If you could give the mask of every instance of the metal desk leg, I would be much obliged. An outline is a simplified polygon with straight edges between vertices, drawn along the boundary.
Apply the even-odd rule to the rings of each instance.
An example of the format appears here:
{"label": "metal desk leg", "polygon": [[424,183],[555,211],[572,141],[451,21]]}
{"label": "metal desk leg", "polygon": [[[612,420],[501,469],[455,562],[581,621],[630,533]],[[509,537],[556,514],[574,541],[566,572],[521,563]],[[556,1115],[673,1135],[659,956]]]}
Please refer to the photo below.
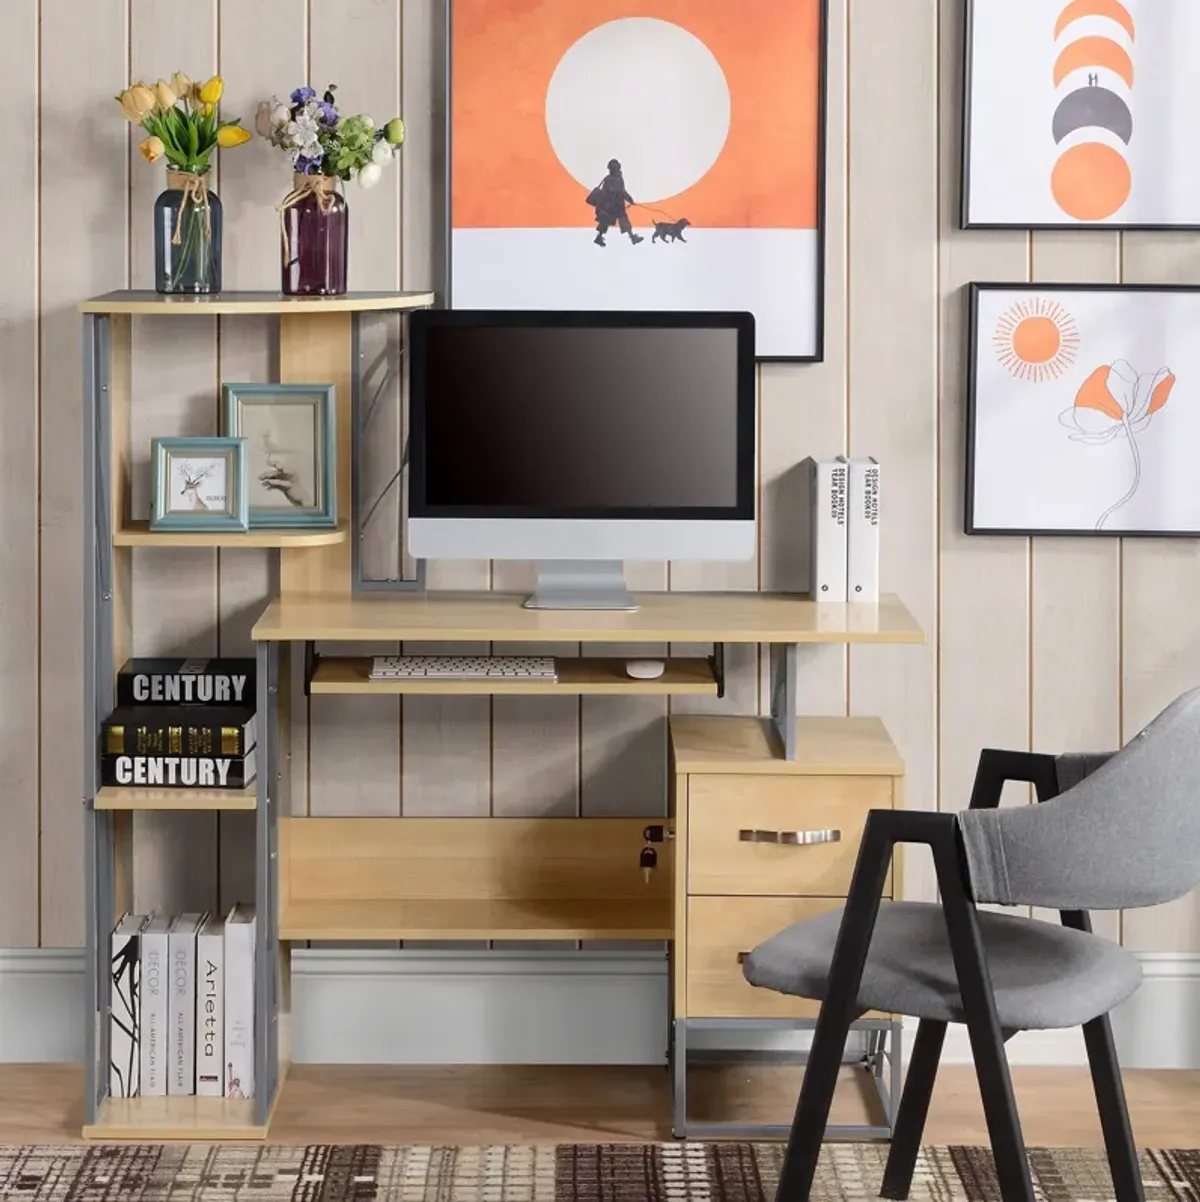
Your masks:
{"label": "metal desk leg", "polygon": [[795,760],[797,752],[797,726],[798,644],[771,644],[769,657],[770,677],[771,719],[785,759]]}
{"label": "metal desk leg", "polygon": [[684,1138],[687,1133],[687,1056],[686,1019],[675,1019],[673,1024],[672,1079],[671,1095],[672,1099],[672,1132],[678,1138]]}

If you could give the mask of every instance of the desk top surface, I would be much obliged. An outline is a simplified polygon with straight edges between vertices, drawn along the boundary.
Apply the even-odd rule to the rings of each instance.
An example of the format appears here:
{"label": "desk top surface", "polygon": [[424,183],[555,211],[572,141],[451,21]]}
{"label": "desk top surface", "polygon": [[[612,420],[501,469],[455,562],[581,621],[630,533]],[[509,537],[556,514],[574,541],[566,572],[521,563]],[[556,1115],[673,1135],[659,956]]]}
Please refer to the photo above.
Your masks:
{"label": "desk top surface", "polygon": [[770,643],[924,643],[925,636],[915,618],[895,595],[883,595],[878,603],[817,603],[803,596],[744,592],[712,593],[684,592],[637,594],[640,609],[634,612],[529,610],[523,607],[524,594],[477,592],[434,592],[390,597],[343,595],[288,596],[271,601],[251,632],[255,641],[305,641],[604,642],[647,643],[686,642]]}
{"label": "desk top surface", "polygon": [[118,290],[87,299],[79,304],[79,312],[97,314],[132,314],[170,316],[191,315],[277,314],[394,311],[432,306],[435,293],[423,291],[397,292],[350,292],[337,296],[285,296],[278,292],[256,291],[226,291],[208,295],[161,294],[148,290]]}

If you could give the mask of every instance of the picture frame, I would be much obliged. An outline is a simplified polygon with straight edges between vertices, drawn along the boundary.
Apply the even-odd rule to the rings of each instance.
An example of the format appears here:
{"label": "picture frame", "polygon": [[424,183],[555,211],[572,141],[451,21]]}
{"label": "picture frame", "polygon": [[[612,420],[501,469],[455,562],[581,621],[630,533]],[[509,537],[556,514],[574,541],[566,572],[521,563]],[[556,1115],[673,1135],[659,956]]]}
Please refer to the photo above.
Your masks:
{"label": "picture frame", "polygon": [[1103,537],[1200,537],[1200,489],[1195,488],[1195,447],[1200,445],[1200,411],[1184,399],[1200,379],[1200,352],[1193,333],[1200,321],[1200,285],[977,283],[970,285],[970,339],[966,433],[965,528],[968,535]]}
{"label": "picture frame", "polygon": [[[624,0],[601,0],[589,5],[498,5],[487,0],[446,0],[446,81],[445,296],[450,309],[744,311],[755,314],[758,361],[818,362],[824,358],[828,0],[652,0],[631,8]],[[504,95],[509,116],[497,127],[491,95]],[[759,104],[765,77],[778,82],[771,104]],[[514,52],[495,56],[498,43]]]}
{"label": "picture frame", "polygon": [[1194,68],[1187,55],[1200,39],[1200,8],[1188,0],[968,0],[963,51],[963,110],[960,224],[963,229],[1106,230],[1200,230],[1200,161],[1196,160],[1190,126],[1179,114],[1191,112]]}
{"label": "picture frame", "polygon": [[249,522],[250,529],[331,528],[337,525],[335,386],[324,384],[227,383],[222,386],[224,426],[228,434],[246,440],[247,489],[250,497]]}
{"label": "picture frame", "polygon": [[155,532],[174,531],[213,532],[249,530],[246,444],[244,439],[233,437],[160,437],[153,439],[151,452],[152,502],[150,529]]}

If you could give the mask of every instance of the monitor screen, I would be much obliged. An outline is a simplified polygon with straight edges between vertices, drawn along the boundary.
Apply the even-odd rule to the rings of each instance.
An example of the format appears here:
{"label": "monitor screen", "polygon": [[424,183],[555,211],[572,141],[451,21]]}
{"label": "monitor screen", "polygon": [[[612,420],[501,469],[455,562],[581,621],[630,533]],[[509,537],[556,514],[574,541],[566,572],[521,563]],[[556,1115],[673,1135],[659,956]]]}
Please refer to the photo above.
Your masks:
{"label": "monitor screen", "polygon": [[410,337],[412,359],[411,422],[413,474],[409,512],[414,516],[613,517],[673,516],[749,518],[753,515],[754,384],[752,318],[742,314],[495,314],[431,311],[414,315]]}

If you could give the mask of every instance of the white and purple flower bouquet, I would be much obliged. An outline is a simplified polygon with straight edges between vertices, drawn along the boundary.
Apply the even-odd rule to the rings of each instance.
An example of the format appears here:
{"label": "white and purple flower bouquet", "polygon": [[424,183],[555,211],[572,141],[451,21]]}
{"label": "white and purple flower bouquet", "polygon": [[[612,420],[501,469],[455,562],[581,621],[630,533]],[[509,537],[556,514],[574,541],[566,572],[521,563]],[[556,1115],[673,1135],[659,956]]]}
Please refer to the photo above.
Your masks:
{"label": "white and purple flower bouquet", "polygon": [[313,88],[305,86],[293,90],[287,104],[274,97],[259,106],[256,122],[257,131],[272,144],[292,155],[294,173],[306,175],[334,176],[347,181],[353,174],[363,188],[370,188],[379,181],[384,166],[391,162],[404,138],[404,122],[397,116],[379,128],[366,113],[342,117],[337,108],[335,98],[336,85],[330,84],[320,98]]}

